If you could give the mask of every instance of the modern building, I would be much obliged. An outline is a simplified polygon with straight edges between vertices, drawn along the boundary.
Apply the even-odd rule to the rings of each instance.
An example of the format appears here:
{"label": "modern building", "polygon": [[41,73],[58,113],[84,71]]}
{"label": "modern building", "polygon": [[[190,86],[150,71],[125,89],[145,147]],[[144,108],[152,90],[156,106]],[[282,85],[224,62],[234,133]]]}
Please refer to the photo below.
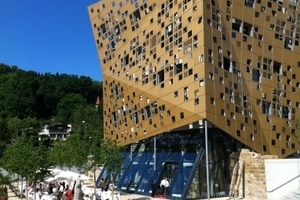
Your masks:
{"label": "modern building", "polygon": [[[300,49],[299,45],[300,23],[299,4],[298,0],[170,0],[163,1],[150,0],[103,0],[89,6],[88,10],[103,74],[105,137],[115,140],[128,147],[127,157],[128,167],[122,173],[117,175],[116,187],[123,190],[151,194],[151,181],[160,181],[165,175],[172,183],[167,197],[180,199],[205,197],[205,171],[202,166],[206,164],[203,154],[207,148],[209,152],[210,196],[227,195],[230,170],[228,159],[228,154],[242,147],[246,147],[263,155],[267,154],[276,155],[280,158],[288,157],[299,149],[299,144],[295,134],[297,130],[296,121],[300,116]],[[204,133],[208,133],[208,148],[204,143]],[[105,176],[105,171],[100,176]]]}

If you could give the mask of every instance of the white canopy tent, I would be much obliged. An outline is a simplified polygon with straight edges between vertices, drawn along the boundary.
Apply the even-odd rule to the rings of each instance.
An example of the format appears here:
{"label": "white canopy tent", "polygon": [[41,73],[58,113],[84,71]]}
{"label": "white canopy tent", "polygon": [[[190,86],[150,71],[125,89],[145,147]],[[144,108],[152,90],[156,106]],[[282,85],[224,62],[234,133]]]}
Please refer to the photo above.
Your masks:
{"label": "white canopy tent", "polygon": [[73,181],[77,179],[79,176],[81,181],[82,179],[82,181],[91,179],[91,178],[83,174],[81,174],[74,172],[67,170],[69,171],[64,171],[57,169],[54,169],[50,171],[53,171],[54,176],[49,178],[44,181],[49,182],[64,180],[73,180]]}

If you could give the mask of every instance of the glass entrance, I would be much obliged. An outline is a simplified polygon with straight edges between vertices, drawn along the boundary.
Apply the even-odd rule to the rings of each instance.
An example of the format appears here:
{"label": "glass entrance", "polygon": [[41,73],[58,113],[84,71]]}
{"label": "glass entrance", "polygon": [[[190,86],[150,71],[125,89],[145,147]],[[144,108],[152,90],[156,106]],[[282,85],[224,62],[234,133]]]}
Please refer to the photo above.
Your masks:
{"label": "glass entrance", "polygon": [[170,185],[171,185],[176,174],[178,170],[179,164],[179,162],[167,162],[165,163],[164,164],[163,169],[157,182],[158,188],[157,192],[155,193],[158,195],[163,195],[163,191],[161,187],[160,186],[161,181],[165,178],[168,180]]}

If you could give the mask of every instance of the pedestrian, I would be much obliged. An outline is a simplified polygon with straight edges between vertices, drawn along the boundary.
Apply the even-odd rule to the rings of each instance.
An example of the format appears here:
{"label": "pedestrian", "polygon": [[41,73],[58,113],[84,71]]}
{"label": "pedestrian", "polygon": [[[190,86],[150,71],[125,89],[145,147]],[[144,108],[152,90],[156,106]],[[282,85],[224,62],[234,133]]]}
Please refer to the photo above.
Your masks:
{"label": "pedestrian", "polygon": [[68,186],[65,192],[65,200],[72,200],[73,195],[72,191]]}
{"label": "pedestrian", "polygon": [[169,188],[170,186],[169,182],[166,177],[165,178],[161,180],[160,186],[163,190],[163,194],[165,197],[168,193]]}
{"label": "pedestrian", "polygon": [[62,198],[64,191],[64,187],[61,181],[58,186],[57,196],[57,200],[62,200]]}
{"label": "pedestrian", "polygon": [[100,181],[99,186],[102,192],[103,190],[104,192],[104,180],[103,177]]}
{"label": "pedestrian", "polygon": [[157,189],[156,181],[152,180],[151,187],[152,193],[151,191],[151,195],[154,199],[156,192],[156,187]]}
{"label": "pedestrian", "polygon": [[48,190],[49,188],[49,194],[53,194],[53,187],[52,183],[49,183]]}

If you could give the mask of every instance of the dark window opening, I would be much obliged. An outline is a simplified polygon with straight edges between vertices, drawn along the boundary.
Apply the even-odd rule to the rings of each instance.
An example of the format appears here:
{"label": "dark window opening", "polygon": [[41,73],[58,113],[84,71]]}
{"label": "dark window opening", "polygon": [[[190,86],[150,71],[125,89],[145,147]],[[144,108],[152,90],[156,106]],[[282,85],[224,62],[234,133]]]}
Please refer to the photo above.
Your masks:
{"label": "dark window opening", "polygon": [[111,120],[112,122],[116,122],[117,118],[116,120],[116,113],[114,111],[111,115]]}
{"label": "dark window opening", "polygon": [[242,24],[241,20],[239,20],[234,18],[233,17],[231,21],[232,23],[232,30],[234,30],[240,32],[241,26],[241,22]]}
{"label": "dark window opening", "polygon": [[137,10],[133,12],[134,20],[136,22],[138,22],[141,18],[139,9],[137,9]]}
{"label": "dark window opening", "polygon": [[173,73],[177,74],[181,72],[182,72],[182,63],[177,63],[174,69],[176,71]]}
{"label": "dark window opening", "polygon": [[161,70],[161,71],[157,73],[157,83],[160,83],[164,81],[164,70]]}
{"label": "dark window opening", "polygon": [[120,35],[120,28],[118,24],[115,28],[115,32],[116,36]]}
{"label": "dark window opening", "polygon": [[245,5],[249,7],[253,8],[254,4],[254,0],[245,0]]}
{"label": "dark window opening", "polygon": [[132,115],[132,119],[134,124],[138,124],[139,122],[138,115],[139,114],[135,113]]}
{"label": "dark window opening", "polygon": [[283,106],[282,109],[282,117],[288,119],[289,117],[290,110],[289,109],[287,106]]}
{"label": "dark window opening", "polygon": [[247,35],[252,36],[252,30],[253,26],[252,25],[245,22],[243,24],[243,33]]}
{"label": "dark window opening", "polygon": [[142,53],[142,46],[138,46],[136,49],[136,55],[137,57],[141,55]]}
{"label": "dark window opening", "polygon": [[103,39],[105,39],[107,37],[106,32],[107,31],[106,26],[107,25],[104,24],[100,25],[100,26],[98,30],[100,33]]}
{"label": "dark window opening", "polygon": [[289,50],[293,50],[293,39],[286,37],[285,39],[284,48]]}
{"label": "dark window opening", "polygon": [[145,120],[146,119],[148,118],[151,117],[150,106],[146,106],[144,109]]}
{"label": "dark window opening", "polygon": [[260,82],[261,76],[260,70],[256,69],[252,69],[252,81]]}
{"label": "dark window opening", "polygon": [[111,41],[109,47],[110,45],[110,50],[115,51],[116,49],[116,42],[117,41],[113,40]]}
{"label": "dark window opening", "polygon": [[125,66],[129,64],[129,54],[128,54],[124,57],[123,62]]}
{"label": "dark window opening", "polygon": [[271,103],[266,101],[262,101],[262,113],[267,114],[271,114]]}
{"label": "dark window opening", "polygon": [[223,68],[228,71],[230,70],[230,64],[231,66],[230,62],[230,59],[225,57],[223,57]]}
{"label": "dark window opening", "polygon": [[166,29],[166,37],[168,37],[172,35],[173,33],[173,25],[171,24],[167,26]]}
{"label": "dark window opening", "polygon": [[279,74],[281,74],[282,69],[281,68],[282,64],[281,66],[281,63],[274,61],[273,64],[273,72]]}

